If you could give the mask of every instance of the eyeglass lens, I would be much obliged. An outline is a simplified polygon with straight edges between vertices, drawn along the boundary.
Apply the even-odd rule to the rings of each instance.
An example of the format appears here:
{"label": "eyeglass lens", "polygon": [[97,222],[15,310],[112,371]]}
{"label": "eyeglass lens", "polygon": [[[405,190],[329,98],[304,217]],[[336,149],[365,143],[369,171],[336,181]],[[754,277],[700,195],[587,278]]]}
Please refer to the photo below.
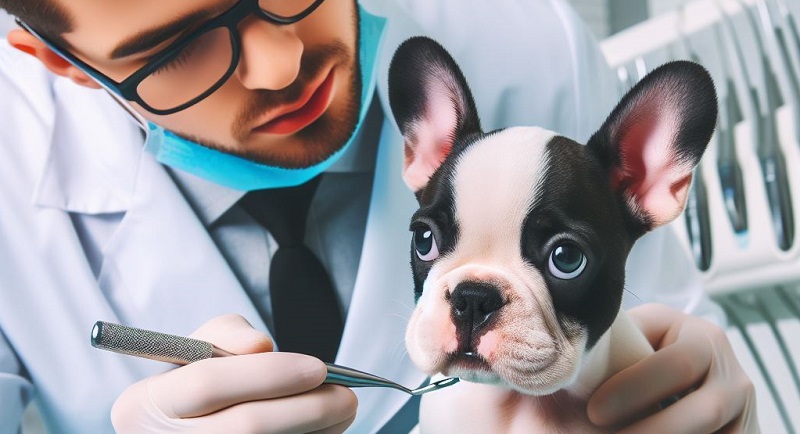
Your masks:
{"label": "eyeglass lens", "polygon": [[[217,27],[203,34],[185,46],[168,61],[140,82],[137,88],[139,97],[155,110],[169,110],[191,101],[215,86],[226,75],[233,59],[233,34],[227,27]],[[261,8],[271,14],[283,17],[290,17],[300,14],[313,4],[314,0],[260,0],[259,4]]]}
{"label": "eyeglass lens", "polygon": [[222,78],[229,68],[233,54],[233,45],[231,39],[231,32],[226,27],[219,27],[202,35],[187,45],[168,62],[141,81],[137,89],[140,97],[153,108],[160,110],[167,110],[185,103],[197,97],[212,87]]}

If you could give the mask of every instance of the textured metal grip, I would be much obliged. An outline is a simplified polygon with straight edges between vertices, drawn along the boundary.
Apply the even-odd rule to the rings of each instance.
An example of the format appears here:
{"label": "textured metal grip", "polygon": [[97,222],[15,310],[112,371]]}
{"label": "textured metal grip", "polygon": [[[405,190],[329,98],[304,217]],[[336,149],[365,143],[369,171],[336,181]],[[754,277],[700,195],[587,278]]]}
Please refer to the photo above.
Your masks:
{"label": "textured metal grip", "polygon": [[213,346],[207,342],[190,338],[151,331],[101,321],[97,321],[92,329],[91,342],[94,347],[115,352],[183,365],[204,359],[212,357],[213,353]]}

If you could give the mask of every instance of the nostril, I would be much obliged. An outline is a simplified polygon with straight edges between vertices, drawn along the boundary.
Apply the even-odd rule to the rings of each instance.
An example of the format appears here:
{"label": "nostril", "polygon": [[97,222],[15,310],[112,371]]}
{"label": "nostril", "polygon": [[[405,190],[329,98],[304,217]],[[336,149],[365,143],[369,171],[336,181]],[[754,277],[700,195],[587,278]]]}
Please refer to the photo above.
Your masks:
{"label": "nostril", "polygon": [[485,314],[483,315],[489,314],[499,309],[503,305],[502,300],[497,292],[493,292],[490,294],[479,303],[478,308],[478,313]]}
{"label": "nostril", "polygon": [[460,294],[457,296],[452,298],[451,301],[453,308],[457,314],[464,314],[469,309],[470,301],[467,296],[463,296]]}
{"label": "nostril", "polygon": [[493,313],[500,309],[504,304],[499,290],[494,286],[489,284],[478,282],[462,282],[453,290],[450,300],[453,314],[456,320],[462,327],[466,326],[470,329],[479,328],[486,324],[491,317]]}

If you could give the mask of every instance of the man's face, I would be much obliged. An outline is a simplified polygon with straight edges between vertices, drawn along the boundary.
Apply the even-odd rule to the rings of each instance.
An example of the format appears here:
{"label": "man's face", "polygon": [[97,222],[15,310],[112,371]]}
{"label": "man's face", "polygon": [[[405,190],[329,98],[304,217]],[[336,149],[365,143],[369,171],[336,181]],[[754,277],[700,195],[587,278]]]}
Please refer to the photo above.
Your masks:
{"label": "man's face", "polygon": [[[223,151],[261,162],[288,167],[305,167],[323,160],[342,146],[352,134],[358,118],[361,85],[357,53],[357,12],[354,0],[326,0],[316,11],[296,24],[276,25],[253,16],[244,19],[239,25],[242,47],[239,63],[234,75],[218,90],[200,102],[180,112],[162,116],[152,114],[134,103],[135,108],[147,119],[186,138]],[[71,15],[75,30],[64,35],[74,54],[116,81],[123,80],[183,34],[233,6],[237,0],[104,0],[58,0]],[[122,57],[111,56],[116,48],[197,12],[207,17],[147,49]],[[221,58],[215,61],[227,63],[229,58]]]}

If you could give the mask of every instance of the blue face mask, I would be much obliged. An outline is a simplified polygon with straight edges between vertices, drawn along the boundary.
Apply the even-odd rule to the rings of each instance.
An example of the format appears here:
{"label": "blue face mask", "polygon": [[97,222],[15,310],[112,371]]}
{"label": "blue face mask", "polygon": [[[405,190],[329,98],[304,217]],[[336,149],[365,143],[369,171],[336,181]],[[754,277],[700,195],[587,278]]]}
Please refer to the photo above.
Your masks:
{"label": "blue face mask", "polygon": [[361,107],[357,126],[349,141],[339,150],[323,161],[315,165],[299,169],[282,168],[259,163],[211,149],[180,137],[149,121],[149,129],[145,147],[161,163],[230,188],[244,191],[295,186],[304,183],[326,170],[344,154],[353,142],[362,123],[374,92],[376,79],[375,66],[379,46],[386,18],[374,16],[360,8],[360,66],[362,78]]}

